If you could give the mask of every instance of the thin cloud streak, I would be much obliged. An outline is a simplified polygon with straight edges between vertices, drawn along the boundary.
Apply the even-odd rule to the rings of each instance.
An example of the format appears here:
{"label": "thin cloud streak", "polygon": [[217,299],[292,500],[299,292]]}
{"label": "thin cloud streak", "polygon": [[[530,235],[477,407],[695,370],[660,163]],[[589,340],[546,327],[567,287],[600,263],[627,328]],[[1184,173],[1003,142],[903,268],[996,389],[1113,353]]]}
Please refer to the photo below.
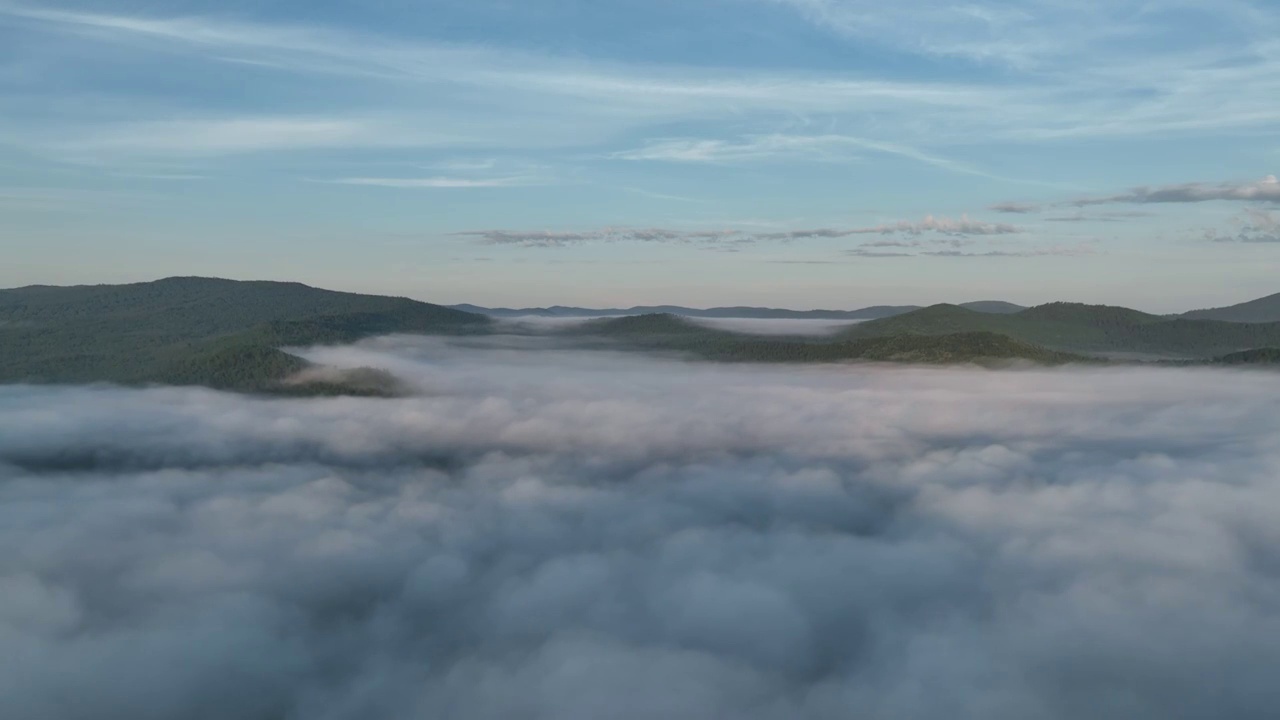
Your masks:
{"label": "thin cloud streak", "polygon": [[[482,90],[513,112],[541,116],[550,107],[576,119],[580,134],[597,124],[596,138],[609,137],[620,128],[640,128],[669,120],[779,113],[827,116],[855,123],[871,111],[914,120],[901,125],[903,138],[861,140],[864,149],[898,154],[959,172],[985,174],[980,170],[916,149],[920,137],[937,146],[968,142],[975,134],[1009,139],[1078,136],[1121,136],[1220,127],[1265,127],[1280,121],[1280,109],[1264,101],[1280,89],[1274,58],[1256,66],[1224,65],[1225,58],[1192,55],[1186,67],[1157,64],[1134,69],[1155,92],[1148,95],[1116,94],[1134,80],[1118,83],[1105,67],[1087,69],[1066,82],[994,85],[918,82],[796,73],[758,74],[750,79],[706,68],[635,66],[603,62],[591,63],[542,55],[427,42],[411,43],[332,30],[190,17],[163,19],[51,10],[12,3],[0,6],[0,17],[97,40],[122,42],[150,53],[158,40],[171,49],[195,53],[215,63],[231,59],[272,64],[304,75],[334,74],[433,84],[443,91],[464,87]],[[514,126],[488,129],[491,138],[505,137],[508,144],[530,146],[538,134],[556,135],[557,122],[548,121],[512,136]],[[460,131],[468,125],[464,120],[480,109],[458,106],[453,111],[460,119],[450,126]],[[1082,93],[1109,107],[1107,111],[1078,100]],[[1252,88],[1248,93],[1227,92],[1241,85]],[[406,112],[399,121],[410,123],[414,113]]]}
{"label": "thin cloud streak", "polygon": [[619,227],[576,232],[554,231],[530,231],[480,230],[456,232],[453,236],[473,238],[480,244],[491,245],[507,245],[534,248],[559,248],[582,244],[624,242],[692,244],[737,244],[753,242],[753,238],[737,230],[705,230],[697,231],[656,228],[623,228]]}
{"label": "thin cloud streak", "polygon": [[949,235],[993,235],[1014,234],[1023,232],[1023,228],[1007,223],[991,223],[970,219],[966,214],[957,219],[928,215],[921,222],[901,221],[894,223],[850,230],[847,234],[900,234],[919,235],[927,233],[937,233]]}
{"label": "thin cloud streak", "polygon": [[885,235],[904,234],[916,236],[933,233],[957,237],[976,235],[1001,235],[1023,232],[1019,227],[1002,223],[990,223],[973,220],[966,215],[956,219],[929,215],[920,221],[901,221],[895,224],[850,228],[814,228],[772,232],[751,231],[737,228],[705,230],[689,230],[665,228],[640,228],[610,227],[597,230],[569,231],[470,230],[453,233],[454,236],[474,238],[483,244],[531,247],[557,247],[600,242],[628,242],[750,244],[756,242],[787,242],[816,239],[839,239],[858,235],[877,234]]}
{"label": "thin cloud streak", "polygon": [[1003,202],[988,206],[990,210],[1001,213],[1020,214],[1025,214],[1036,213],[1041,212],[1042,206],[1030,203],[1008,202]]}
{"label": "thin cloud streak", "polygon": [[1197,203],[1215,201],[1235,201],[1280,203],[1280,183],[1274,175],[1269,175],[1257,181],[1242,183],[1224,183],[1212,184],[1199,182],[1155,187],[1137,187],[1128,192],[1109,196],[1073,200],[1062,204],[1080,207],[1109,204]]}
{"label": "thin cloud streak", "polygon": [[353,177],[322,181],[335,184],[406,189],[428,189],[505,188],[547,184],[535,178],[515,177],[483,179],[448,177],[413,178],[370,177]]}
{"label": "thin cloud streak", "polygon": [[901,157],[958,174],[970,175],[1010,182],[1030,182],[1004,177],[967,164],[929,153],[904,144],[844,135],[796,135],[770,134],[745,136],[736,141],[704,138],[671,138],[652,141],[640,148],[613,153],[609,157],[622,160],[685,163],[729,164],[758,161],[860,162],[867,151]]}
{"label": "thin cloud streak", "polygon": [[378,118],[330,116],[244,116],[109,124],[75,139],[46,141],[45,146],[62,155],[92,158],[131,155],[147,157],[179,156],[206,157],[270,151],[299,151],[332,148],[384,148],[456,144],[465,139],[457,136],[442,136]]}
{"label": "thin cloud streak", "polygon": [[[926,249],[924,245],[919,243],[904,243],[897,245],[882,243],[870,243],[844,251],[848,256],[873,258],[882,257],[921,257],[944,258],[1025,258],[1048,257],[1081,257],[1095,254],[1094,248],[1090,245],[1035,247],[1020,249],[999,248],[990,250]],[[878,249],[885,247],[920,248],[917,252],[903,252]]]}

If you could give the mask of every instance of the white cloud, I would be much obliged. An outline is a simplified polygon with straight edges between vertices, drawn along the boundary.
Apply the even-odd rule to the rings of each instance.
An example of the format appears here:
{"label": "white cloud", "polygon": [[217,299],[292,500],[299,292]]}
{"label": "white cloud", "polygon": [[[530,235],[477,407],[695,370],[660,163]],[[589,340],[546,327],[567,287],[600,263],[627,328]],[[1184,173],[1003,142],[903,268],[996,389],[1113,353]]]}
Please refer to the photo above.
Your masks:
{"label": "white cloud", "polygon": [[303,150],[342,147],[394,147],[410,145],[427,145],[442,142],[440,138],[410,130],[379,119],[351,117],[269,116],[246,116],[213,118],[154,120],[106,125],[74,139],[49,140],[46,146],[62,155],[89,158],[128,156],[155,157],[180,156],[208,156],[271,151]]}
{"label": "white cloud", "polygon": [[696,163],[731,163],[764,160],[803,160],[825,162],[855,162],[863,159],[866,153],[885,154],[903,157],[954,172],[1003,179],[977,168],[902,144],[843,135],[802,135],[771,134],[745,136],[736,140],[675,138],[652,141],[640,148],[613,153],[611,157],[624,160]]}
{"label": "white cloud", "polygon": [[1280,664],[1280,533],[1276,527],[1280,375],[1127,368],[988,372],[961,368],[727,366],[563,350],[524,338],[460,342],[392,337],[308,354],[339,366],[386,366],[427,390],[418,398],[273,401],[188,389],[0,387],[0,596],[0,717],[66,720],[201,717],[391,720],[411,717],[825,720],[850,717],[1011,720],[1270,718],[1275,708],[1274,668]]}
{"label": "white cloud", "polygon": [[1223,243],[1237,242],[1255,244],[1259,243],[1264,244],[1280,243],[1280,217],[1267,209],[1248,207],[1242,216],[1233,219],[1232,223],[1236,228],[1226,233],[1220,233],[1215,229],[1205,230],[1204,238],[1212,242]]}

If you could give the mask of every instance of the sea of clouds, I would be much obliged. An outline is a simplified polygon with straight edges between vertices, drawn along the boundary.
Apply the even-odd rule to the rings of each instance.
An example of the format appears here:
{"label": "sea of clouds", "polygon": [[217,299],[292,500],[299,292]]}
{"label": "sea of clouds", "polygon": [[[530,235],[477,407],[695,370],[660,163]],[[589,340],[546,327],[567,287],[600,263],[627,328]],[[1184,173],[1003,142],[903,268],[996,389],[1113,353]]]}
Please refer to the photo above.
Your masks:
{"label": "sea of clouds", "polygon": [[60,720],[387,720],[405,718],[618,720],[1011,719],[1275,718],[1280,695],[1280,374],[1209,370],[1110,368],[999,371],[881,366],[729,366],[551,347],[540,337],[455,340],[392,337],[306,353],[320,363],[390,369],[417,389],[405,399],[265,399],[186,388],[0,386],[0,717]]}

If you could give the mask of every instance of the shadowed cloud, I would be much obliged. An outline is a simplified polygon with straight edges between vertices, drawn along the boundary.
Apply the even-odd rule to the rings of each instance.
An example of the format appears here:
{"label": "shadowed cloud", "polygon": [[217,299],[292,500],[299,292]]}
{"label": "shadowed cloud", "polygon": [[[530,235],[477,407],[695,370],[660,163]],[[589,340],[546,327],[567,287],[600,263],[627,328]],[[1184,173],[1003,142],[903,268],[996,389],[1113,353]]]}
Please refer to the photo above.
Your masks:
{"label": "shadowed cloud", "polygon": [[846,718],[852,707],[869,717],[1023,719],[1268,718],[1280,700],[1272,670],[1280,661],[1280,539],[1276,530],[1280,378],[1266,373],[1128,369],[992,371],[864,366],[788,368],[694,364],[609,353],[559,351],[536,337],[452,341],[394,338],[306,352],[314,360],[345,367],[384,367],[422,390],[404,399],[262,400],[195,389],[0,387],[0,615],[0,716],[103,720],[187,717],[380,719],[387,718]]}

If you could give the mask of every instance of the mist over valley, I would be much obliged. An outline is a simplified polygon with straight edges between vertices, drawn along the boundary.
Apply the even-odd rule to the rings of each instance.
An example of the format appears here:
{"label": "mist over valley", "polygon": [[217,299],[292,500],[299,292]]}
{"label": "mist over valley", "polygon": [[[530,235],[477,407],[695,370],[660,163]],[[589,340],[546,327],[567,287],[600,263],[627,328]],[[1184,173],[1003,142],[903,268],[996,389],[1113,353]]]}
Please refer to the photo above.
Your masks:
{"label": "mist over valley", "polygon": [[993,370],[958,366],[725,364],[567,346],[557,336],[497,335],[451,337],[397,335],[294,351],[320,368],[385,370],[412,389],[400,397],[273,398],[188,387],[0,385],[0,625],[0,716],[73,718],[595,718],[836,718],[849,716],[930,718],[1265,718],[1280,701],[1271,671],[1280,661],[1280,541],[1273,518],[1280,509],[1280,374],[1199,368],[1079,367]]}

